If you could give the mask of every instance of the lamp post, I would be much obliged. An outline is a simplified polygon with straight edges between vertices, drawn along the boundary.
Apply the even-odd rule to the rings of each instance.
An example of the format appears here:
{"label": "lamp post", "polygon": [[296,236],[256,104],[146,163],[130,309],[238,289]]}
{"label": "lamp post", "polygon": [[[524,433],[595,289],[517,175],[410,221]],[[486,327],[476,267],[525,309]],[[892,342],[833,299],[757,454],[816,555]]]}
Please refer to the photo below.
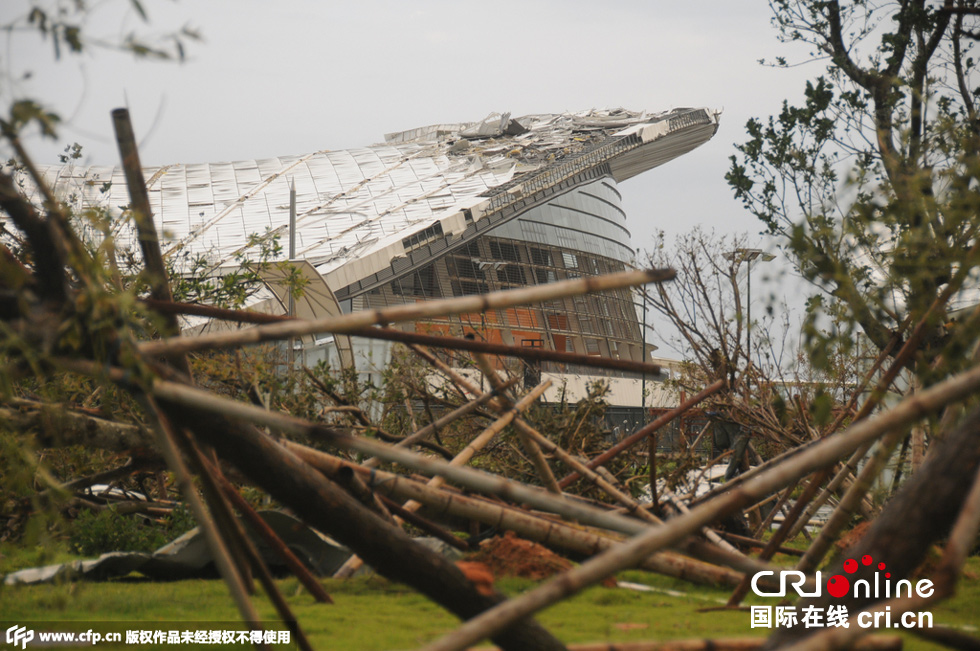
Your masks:
{"label": "lamp post", "polygon": [[752,261],[758,259],[764,262],[768,262],[775,259],[775,255],[766,253],[760,249],[738,248],[731,252],[724,254],[724,257],[735,262],[736,272],[738,267],[744,261],[748,262],[747,273],[747,305],[746,309],[747,317],[747,338],[746,353],[749,366],[752,362],[751,355],[751,273]]}

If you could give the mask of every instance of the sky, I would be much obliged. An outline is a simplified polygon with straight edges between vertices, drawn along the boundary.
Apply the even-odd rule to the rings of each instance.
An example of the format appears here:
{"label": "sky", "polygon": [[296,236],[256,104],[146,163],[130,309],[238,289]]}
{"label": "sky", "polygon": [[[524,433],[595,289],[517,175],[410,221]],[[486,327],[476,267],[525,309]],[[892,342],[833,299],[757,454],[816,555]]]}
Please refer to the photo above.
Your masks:
{"label": "sky", "polygon": [[[83,28],[103,42],[117,41],[129,34],[164,35],[189,25],[204,38],[187,44],[184,63],[149,61],[100,47],[54,62],[52,44],[29,32],[12,32],[0,52],[0,100],[33,96],[65,119],[56,144],[32,137],[26,145],[40,163],[54,163],[65,143],[81,143],[84,163],[118,165],[109,111],[122,105],[130,108],[144,165],[227,161],[350,148],[383,141],[383,134],[435,123],[476,121],[495,111],[518,115],[619,107],[660,111],[682,106],[722,109],[720,130],[710,142],[681,158],[620,184],[635,248],[651,248],[657,229],[671,237],[697,226],[722,233],[749,233],[751,241],[769,250],[773,243],[758,235],[762,226],[735,200],[724,179],[735,144],[745,140],[745,121],[778,113],[783,99],[798,100],[807,79],[820,74],[819,62],[783,69],[760,65],[759,59],[786,56],[792,61],[806,61],[806,53],[778,42],[766,2],[739,0],[676,2],[625,0],[601,3],[578,0],[502,0],[492,3],[440,0],[335,2],[309,1],[210,0],[205,3],[141,0],[150,22],[144,23],[128,0],[95,1]],[[769,278],[786,270],[777,257],[769,272],[753,273],[753,296],[786,291]],[[0,24],[7,24],[28,14],[28,0],[4,0],[0,5]]]}

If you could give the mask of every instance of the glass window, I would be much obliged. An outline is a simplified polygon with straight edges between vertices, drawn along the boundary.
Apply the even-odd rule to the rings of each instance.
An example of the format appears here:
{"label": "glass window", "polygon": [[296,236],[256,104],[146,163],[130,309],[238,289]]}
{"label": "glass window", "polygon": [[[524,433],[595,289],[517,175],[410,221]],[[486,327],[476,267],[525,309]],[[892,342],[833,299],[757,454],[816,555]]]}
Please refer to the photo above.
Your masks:
{"label": "glass window", "polygon": [[551,252],[545,249],[530,247],[531,260],[533,264],[543,266],[553,266]]}
{"label": "glass window", "polygon": [[506,265],[497,271],[497,278],[500,283],[515,285],[526,285],[523,269],[519,265],[513,264]]}
{"label": "glass window", "polygon": [[491,256],[494,260],[501,260],[515,262],[520,262],[519,249],[515,244],[507,242],[489,241]]}

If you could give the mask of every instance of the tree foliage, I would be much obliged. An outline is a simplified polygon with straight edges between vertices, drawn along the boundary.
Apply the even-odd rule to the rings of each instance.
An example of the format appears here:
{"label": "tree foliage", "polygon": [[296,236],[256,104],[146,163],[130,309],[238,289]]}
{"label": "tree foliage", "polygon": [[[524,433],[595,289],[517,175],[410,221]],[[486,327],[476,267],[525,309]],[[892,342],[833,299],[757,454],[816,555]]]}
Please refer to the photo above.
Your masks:
{"label": "tree foliage", "polygon": [[[885,349],[894,336],[903,344],[906,328],[929,316],[919,349],[927,362],[941,355],[949,363],[963,358],[962,351],[975,342],[978,315],[969,313],[958,327],[950,323],[955,301],[976,303],[978,211],[980,207],[977,100],[980,87],[973,53],[978,29],[977,5],[973,0],[948,1],[941,5],[920,0],[895,2],[772,0],[773,21],[783,41],[807,43],[814,59],[825,63],[824,73],[807,83],[801,104],[784,103],[778,115],[747,122],[748,140],[737,147],[727,178],[736,196],[779,240],[800,272],[821,291],[810,299],[806,333],[820,361],[827,357],[828,344],[846,347],[856,331],[862,331],[878,349]],[[829,314],[842,317],[840,330],[822,337],[819,326]],[[927,364],[916,364],[917,372],[926,376]]]}
{"label": "tree foliage", "polygon": [[[13,18],[0,25],[9,43],[20,34],[34,34],[51,46],[54,60],[83,56],[99,50],[127,53],[141,59],[184,61],[189,43],[201,40],[201,34],[189,25],[174,30],[157,33],[151,32],[149,12],[141,0],[127,0],[93,5],[82,0],[31,0],[17,3],[23,8],[8,7]],[[50,108],[45,100],[31,96],[23,90],[34,75],[39,61],[16,62],[16,50],[8,47],[0,57],[0,100],[10,106],[0,120],[0,127],[5,132],[18,133],[32,125],[45,137],[55,138],[62,117]],[[125,16],[128,12],[136,17],[140,28],[118,33],[101,33],[99,28],[116,21],[106,20],[106,16]]]}
{"label": "tree foliage", "polygon": [[[748,313],[748,264],[744,252],[752,250],[746,235],[717,235],[696,229],[667,243],[662,234],[648,261],[652,267],[668,266],[678,272],[674,282],[657,286],[646,293],[646,304],[675,334],[667,343],[681,353],[686,361],[681,377],[672,380],[683,390],[692,393],[720,378],[727,381],[727,388],[708,399],[708,410],[744,427],[763,450],[778,451],[810,440],[845,410],[849,415],[854,406],[848,404],[860,375],[861,356],[835,354],[817,371],[789,336],[788,311],[772,304],[762,313]],[[765,267],[750,270],[756,280],[765,273]]]}

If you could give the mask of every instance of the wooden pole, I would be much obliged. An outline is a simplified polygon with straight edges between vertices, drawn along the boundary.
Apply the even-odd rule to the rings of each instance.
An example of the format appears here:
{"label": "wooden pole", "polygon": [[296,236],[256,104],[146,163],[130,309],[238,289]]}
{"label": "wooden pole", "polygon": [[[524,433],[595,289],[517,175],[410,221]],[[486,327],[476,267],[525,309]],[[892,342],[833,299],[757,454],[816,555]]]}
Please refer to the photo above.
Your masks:
{"label": "wooden pole", "polygon": [[[218,396],[196,388],[162,380],[154,380],[153,393],[159,399],[259,426],[265,426],[298,436],[319,438],[343,448],[378,457],[389,462],[398,463],[430,475],[440,475],[475,490],[519,501],[603,528],[626,533],[637,533],[647,527],[633,519],[607,512],[580,502],[556,496],[546,491],[465,467],[454,467],[445,462],[423,456],[369,439],[354,437],[321,425],[245,403]],[[127,374],[120,369],[108,369],[90,362],[62,358],[57,361],[63,369],[95,376],[107,376],[114,381],[127,382]]]}
{"label": "wooden pole", "polygon": [[[759,559],[767,561],[773,557],[787,537],[787,533],[792,527],[795,520],[799,515],[827,477],[830,472],[827,468],[814,473],[799,499],[795,502],[793,507],[780,527],[768,542],[759,555]],[[733,592],[726,605],[730,607],[738,606],[748,593],[750,586],[750,577],[746,576]]]}
{"label": "wooden pole", "polygon": [[657,460],[657,437],[656,432],[649,434],[648,443],[649,480],[652,508],[656,513],[660,511],[658,496],[657,481],[657,470],[656,466]]}
{"label": "wooden pole", "polygon": [[[137,232],[152,298],[161,301],[172,301],[173,298],[161,249],[150,206],[148,193],[134,133],[128,109],[119,108],[112,111],[112,119],[131,203],[132,213]],[[166,353],[167,360],[176,368],[190,377],[190,368],[186,357],[179,353]],[[165,314],[164,319],[171,334],[180,334],[180,329],[176,316],[172,314]]]}
{"label": "wooden pole", "polygon": [[383,503],[395,517],[399,518],[432,536],[461,551],[466,552],[471,551],[470,545],[453,534],[413,511],[408,510],[396,502],[384,496],[380,496]]}
{"label": "wooden pole", "polygon": [[819,509],[834,493],[838,491],[842,484],[855,469],[858,462],[865,457],[871,446],[867,445],[859,448],[853,453],[818,496],[807,503],[805,511],[795,522],[785,539],[791,540],[801,533],[816,514]]}
{"label": "wooden pole", "polygon": [[200,488],[216,527],[237,567],[249,594],[255,594],[255,589],[252,570],[253,566],[247,550],[248,540],[241,523],[234,515],[230,505],[217,484],[216,478],[207,469],[203,453],[185,429],[175,428],[174,433],[186,459],[190,467],[197,476]]}
{"label": "wooden pole", "polygon": [[[421,346],[409,345],[409,348],[447,376],[456,386],[479,399],[485,394],[481,389],[458,373]],[[561,496],[561,491],[550,469],[542,458],[539,462],[543,466],[537,468],[546,490]],[[531,437],[535,434],[539,434],[533,427],[521,418],[515,418],[512,425],[522,436]],[[508,407],[507,397],[502,395],[498,398],[490,401],[489,406],[502,414]],[[502,384],[497,387],[491,387],[499,394],[504,393]],[[539,438],[546,438],[541,434]]]}
{"label": "wooden pole", "polygon": [[[771,508],[769,513],[762,521],[754,533],[754,537],[758,538],[771,528],[772,523],[775,517],[785,505],[792,493],[798,485],[798,482],[794,482],[786,488],[778,498],[775,505]],[[762,501],[751,507],[746,511],[753,511],[775,498],[777,494],[773,494]],[[790,535],[786,539],[793,539]]]}
{"label": "wooden pole", "polygon": [[[861,595],[857,590],[838,599],[830,596],[807,598],[798,602],[797,607],[809,606],[824,607],[831,603],[845,606],[851,615],[847,627],[833,627],[819,631],[783,628],[774,631],[769,643],[773,648],[813,651],[848,648],[854,639],[869,631],[858,623],[859,616],[879,621],[876,613],[890,612],[893,621],[904,612],[929,610],[929,605],[952,596],[969,550],[974,547],[980,519],[980,448],[976,444],[976,434],[980,427],[980,411],[974,409],[949,433],[922,467],[889,502],[864,537],[828,568],[828,574],[843,571],[843,559],[870,556],[875,560],[885,559],[893,581],[910,578],[926,558],[930,549],[950,531],[945,550],[930,578],[933,584],[925,598],[917,592],[909,597],[881,600],[881,596]],[[853,582],[859,579],[874,581],[875,566],[858,565],[857,573],[848,578]],[[957,642],[972,642],[961,638]]]}
{"label": "wooden pole", "polygon": [[592,483],[626,508],[627,512],[651,524],[662,524],[661,520],[647,510],[629,495],[620,490],[609,480],[587,466],[584,462],[568,452],[558,445],[535,430],[530,430],[529,435],[534,442],[542,449],[552,454],[584,476]]}
{"label": "wooden pole", "polygon": [[[742,552],[726,541],[716,532],[709,527],[706,526],[701,528],[701,532],[713,543],[724,550],[732,554],[743,556]],[[663,492],[665,500],[674,506],[677,512],[682,513],[689,513],[689,508],[682,501],[672,494],[672,492],[665,488]]]}
{"label": "wooden pole", "polygon": [[[390,328],[372,326],[351,330],[348,335],[439,348],[469,351],[539,361],[547,361],[604,369],[658,375],[662,368],[656,364],[557,351],[540,348],[513,346],[463,338],[423,334]],[[161,313],[185,314],[244,323],[265,324],[296,320],[288,316],[215,307],[206,305],[143,299],[144,304]]]}
{"label": "wooden pole", "polygon": [[[280,619],[292,633],[301,651],[314,651],[299,623],[279,589],[265,563],[252,541],[239,527],[240,534],[240,542],[244,554],[257,574],[260,582],[273,605]],[[198,457],[198,462],[208,471],[208,476],[213,477],[217,487],[220,491],[226,484],[232,491],[243,503],[244,501],[222,475],[219,468],[211,463],[195,448],[195,452]],[[223,495],[229,495],[226,491],[222,490]]]}
{"label": "wooden pole", "polygon": [[323,333],[346,334],[355,328],[448,316],[461,313],[479,313],[522,305],[535,304],[589,293],[621,289],[652,282],[663,282],[674,278],[673,269],[629,271],[479,295],[404,304],[376,310],[369,310],[316,320],[297,320],[258,326],[248,329],[212,333],[191,337],[177,337],[142,343],[139,347],[140,352],[146,355],[174,354],[255,344]]}
{"label": "wooden pole", "polygon": [[907,433],[907,428],[899,428],[890,432],[879,441],[877,449],[871,459],[867,461],[855,481],[851,485],[815,539],[797,565],[796,569],[800,569],[805,572],[811,572],[819,565],[844,527],[850,522],[854,512],[875,479],[887,463],[897,445]]}
{"label": "wooden pole", "polygon": [[[301,519],[351,548],[387,578],[410,585],[461,618],[469,618],[501,601],[502,596],[481,594],[453,563],[420,545],[399,529],[389,524],[255,426],[254,421],[243,425],[210,410],[166,401],[171,413],[179,413],[183,427],[192,427],[201,440],[213,445],[224,460],[236,466],[244,475],[270,493],[272,497],[293,509]],[[521,651],[530,648],[552,651],[564,649],[563,645],[532,619],[526,619],[495,636],[496,643],[510,651]]]}

